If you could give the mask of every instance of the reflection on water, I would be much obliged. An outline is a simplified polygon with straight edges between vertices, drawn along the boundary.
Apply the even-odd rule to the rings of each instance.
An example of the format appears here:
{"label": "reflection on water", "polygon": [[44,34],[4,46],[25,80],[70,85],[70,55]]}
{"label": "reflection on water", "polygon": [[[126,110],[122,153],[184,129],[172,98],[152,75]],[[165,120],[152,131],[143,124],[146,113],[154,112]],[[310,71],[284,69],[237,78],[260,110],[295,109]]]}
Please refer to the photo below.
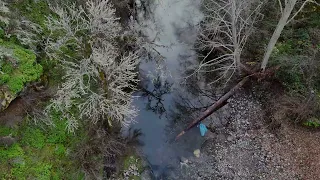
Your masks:
{"label": "reflection on water", "polygon": [[172,85],[172,83],[170,83],[167,81],[162,81],[160,78],[160,76],[158,76],[154,79],[153,79],[152,83],[148,84],[148,85],[152,86],[151,85],[154,87],[147,87],[149,86],[143,87],[142,86],[141,93],[142,91],[141,96],[146,98],[148,101],[148,103],[146,105],[146,109],[147,111],[151,111],[157,114],[161,117],[166,111],[163,102],[164,101],[163,96],[170,93]]}
{"label": "reflection on water", "polygon": [[[141,148],[143,153],[146,157],[157,179],[167,179],[163,176],[167,176],[177,168],[180,168],[179,162],[181,157],[187,157],[192,156],[194,150],[200,148],[203,141],[198,129],[194,129],[189,133],[177,142],[172,141],[175,136],[186,124],[179,124],[178,117],[183,117],[190,113],[183,110],[177,106],[177,101],[182,97],[189,98],[187,86],[182,85],[186,70],[197,64],[195,52],[192,49],[197,36],[197,30],[196,28],[202,17],[199,11],[199,6],[200,0],[155,0],[153,4],[149,6],[149,12],[153,13],[148,16],[140,16],[139,22],[142,31],[153,43],[153,49],[163,57],[162,61],[156,62],[149,58],[142,60],[140,67],[141,91],[134,95],[139,97],[134,100],[134,105],[140,109],[139,115],[136,119],[137,123],[131,126],[135,129],[140,129],[143,134],[140,138],[144,145]],[[144,2],[139,0],[138,3],[142,4]],[[196,86],[200,82],[195,82]]]}

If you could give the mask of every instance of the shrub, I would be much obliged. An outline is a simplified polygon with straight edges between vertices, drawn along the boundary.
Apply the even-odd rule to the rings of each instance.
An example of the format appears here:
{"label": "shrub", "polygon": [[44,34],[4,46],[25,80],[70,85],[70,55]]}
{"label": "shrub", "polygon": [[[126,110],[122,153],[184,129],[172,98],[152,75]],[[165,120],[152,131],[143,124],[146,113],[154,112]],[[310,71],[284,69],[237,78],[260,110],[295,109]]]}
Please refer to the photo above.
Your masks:
{"label": "shrub", "polygon": [[4,126],[0,126],[0,136],[6,136],[10,135],[15,136],[17,135],[17,130],[15,129]]}
{"label": "shrub", "polygon": [[34,176],[38,179],[45,180],[50,180],[51,178],[51,173],[52,165],[45,163],[38,163],[34,168],[33,166],[34,171],[36,174],[36,176]]}
{"label": "shrub", "polygon": [[38,1],[32,0],[24,0],[22,1],[18,1],[14,3],[13,2],[12,8],[18,10],[19,13],[21,13],[21,15],[26,17],[33,22],[45,27],[46,15],[48,15],[52,12],[51,11],[46,1],[44,0],[36,0]]}
{"label": "shrub", "polygon": [[47,141],[49,143],[57,144],[60,143],[66,143],[67,139],[68,133],[65,128],[65,121],[59,119],[54,121],[55,126],[49,129],[50,130],[46,133],[48,134]]}
{"label": "shrub", "polygon": [[8,88],[9,86],[9,90],[15,94],[16,94],[22,90],[23,90],[24,86],[24,82],[25,82],[23,78],[23,76],[15,76],[11,78],[10,78],[8,82],[7,81]]}
{"label": "shrub", "polygon": [[0,161],[4,160],[5,161],[11,158],[22,157],[23,157],[24,153],[24,152],[20,145],[19,144],[15,144],[9,147],[0,147]]}
{"label": "shrub", "polygon": [[1,71],[5,74],[0,74],[0,84],[7,85],[9,89],[12,93],[16,94],[23,90],[25,84],[30,82],[35,81],[40,78],[41,74],[43,73],[43,69],[41,65],[36,64],[36,55],[32,51],[22,48],[22,47],[9,42],[3,41],[0,45],[3,50],[0,55],[4,55],[14,60],[10,61],[6,60],[1,66]]}
{"label": "shrub", "polygon": [[3,73],[7,74],[11,74],[12,73],[14,69],[12,65],[13,64],[7,63],[6,63],[2,65],[1,69]]}
{"label": "shrub", "polygon": [[10,76],[8,74],[4,74],[0,76],[0,85],[2,85],[6,83],[10,80]]}
{"label": "shrub", "polygon": [[0,146],[0,179],[78,179],[83,175],[80,171],[80,166],[68,156],[67,150],[69,151],[73,151],[75,146],[79,143],[78,138],[83,139],[81,133],[75,135],[73,134],[68,134],[65,129],[66,120],[59,120],[59,114],[53,112],[53,115],[60,124],[56,123],[57,129],[50,128],[45,125],[31,123],[29,119],[19,127],[18,133],[15,133],[16,129],[11,129],[0,126],[0,132],[4,135],[11,134],[21,139],[18,142],[9,147],[4,147]]}
{"label": "shrub", "polygon": [[29,127],[28,126],[24,132],[23,132],[21,141],[22,143],[22,144],[31,146],[32,147],[40,149],[44,147],[45,143],[45,138],[46,138],[44,134],[40,129]]}
{"label": "shrub", "polygon": [[66,149],[63,144],[57,144],[55,148],[55,149],[54,153],[59,156],[65,156],[66,154]]}
{"label": "shrub", "polygon": [[314,117],[312,118],[311,118],[302,124],[309,127],[316,127],[314,128],[320,127],[320,120]]}

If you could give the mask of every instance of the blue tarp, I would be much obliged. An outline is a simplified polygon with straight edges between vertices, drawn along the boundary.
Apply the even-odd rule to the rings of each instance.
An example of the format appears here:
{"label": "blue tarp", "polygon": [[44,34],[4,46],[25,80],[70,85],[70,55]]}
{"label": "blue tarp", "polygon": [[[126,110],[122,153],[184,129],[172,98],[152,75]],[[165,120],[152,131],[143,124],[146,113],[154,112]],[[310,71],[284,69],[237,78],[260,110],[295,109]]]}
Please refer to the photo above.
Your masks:
{"label": "blue tarp", "polygon": [[200,123],[199,128],[200,128],[200,132],[201,136],[204,136],[205,134],[208,130],[204,124]]}

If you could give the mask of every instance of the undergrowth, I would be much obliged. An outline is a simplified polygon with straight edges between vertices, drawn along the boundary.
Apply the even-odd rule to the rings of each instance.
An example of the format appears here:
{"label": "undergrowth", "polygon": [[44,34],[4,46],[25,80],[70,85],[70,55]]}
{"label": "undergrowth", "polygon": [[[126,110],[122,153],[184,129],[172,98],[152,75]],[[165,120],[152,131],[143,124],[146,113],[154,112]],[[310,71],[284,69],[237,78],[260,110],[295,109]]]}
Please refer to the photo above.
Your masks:
{"label": "undergrowth", "polygon": [[7,41],[0,40],[1,57],[0,61],[1,63],[1,70],[2,74],[0,74],[0,85],[6,85],[13,94],[16,94],[23,90],[25,84],[39,79],[43,72],[43,69],[41,65],[36,63],[36,56],[33,52],[15,44]]}
{"label": "undergrowth", "polygon": [[32,0],[17,0],[17,1],[11,4],[11,9],[16,9],[18,12],[20,14],[33,22],[38,24],[44,28],[45,28],[45,26],[46,16],[50,15],[52,13],[46,1],[44,0],[36,0],[38,1]]}
{"label": "undergrowth", "polygon": [[36,125],[32,123],[31,119],[27,119],[26,122],[17,129],[13,128],[13,129],[1,127],[1,135],[10,135],[18,139],[18,142],[8,147],[0,147],[0,179],[57,179],[83,179],[84,175],[81,171],[79,165],[75,163],[77,162],[72,160],[72,153],[77,145],[84,135],[81,130],[80,130],[74,134],[68,134],[65,128],[66,120],[60,120],[60,114],[53,112],[52,115],[55,127],[42,128],[45,126]]}
{"label": "undergrowth", "polygon": [[297,16],[298,21],[288,26],[283,32],[273,52],[271,59],[271,66],[275,66],[280,65],[280,69],[276,73],[276,79],[280,81],[284,85],[286,92],[286,102],[282,103],[285,109],[293,113],[287,113],[289,118],[305,126],[314,127],[319,127],[320,112],[320,64],[318,60],[320,53],[320,38],[319,34],[320,20],[319,22],[320,14],[320,7],[311,4],[306,7],[304,11]]}

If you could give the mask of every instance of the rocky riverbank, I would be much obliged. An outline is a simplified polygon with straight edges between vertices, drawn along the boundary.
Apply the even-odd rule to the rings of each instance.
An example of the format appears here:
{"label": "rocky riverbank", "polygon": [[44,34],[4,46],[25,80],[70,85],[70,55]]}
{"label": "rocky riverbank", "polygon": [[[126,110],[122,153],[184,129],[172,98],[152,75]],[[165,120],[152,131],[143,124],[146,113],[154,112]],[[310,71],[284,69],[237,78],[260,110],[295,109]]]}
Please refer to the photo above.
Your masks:
{"label": "rocky riverbank", "polygon": [[228,105],[211,116],[205,123],[210,127],[211,131],[205,135],[205,140],[201,148],[200,158],[194,157],[182,160],[179,172],[173,173],[169,179],[261,179],[315,179],[319,173],[319,166],[317,166],[319,158],[319,149],[313,141],[318,141],[316,137],[319,137],[320,133],[316,132],[311,132],[307,133],[305,129],[301,129],[288,122],[283,122],[277,132],[270,130],[262,104],[258,101],[254,93],[242,90],[229,100]]}

